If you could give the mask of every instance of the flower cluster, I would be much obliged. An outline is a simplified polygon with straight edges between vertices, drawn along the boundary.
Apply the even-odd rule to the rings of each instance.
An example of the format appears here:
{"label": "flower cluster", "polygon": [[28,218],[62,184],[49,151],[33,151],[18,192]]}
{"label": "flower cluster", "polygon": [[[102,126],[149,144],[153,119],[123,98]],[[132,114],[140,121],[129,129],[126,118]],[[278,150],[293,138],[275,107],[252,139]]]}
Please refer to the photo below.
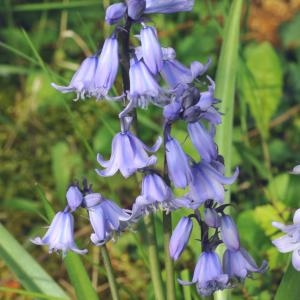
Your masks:
{"label": "flower cluster", "polygon": [[[168,213],[181,208],[189,209],[193,211],[190,215],[182,218],[174,229],[170,242],[170,256],[176,261],[187,246],[193,227],[193,219],[200,228],[201,236],[201,253],[191,282],[178,281],[182,284],[195,284],[199,293],[205,296],[222,289],[231,287],[234,281],[242,281],[253,272],[261,273],[267,269],[266,261],[259,268],[245,249],[240,246],[238,231],[232,218],[224,213],[225,186],[234,183],[238,175],[238,167],[230,177],[225,176],[225,165],[215,142],[216,126],[221,123],[221,114],[217,108],[219,100],[215,98],[215,83],[209,76],[205,76],[210,64],[210,59],[205,64],[194,60],[188,68],[176,58],[176,52],[172,47],[161,47],[156,28],[148,24],[150,19],[145,15],[155,13],[170,13],[192,10],[195,0],[127,0],[126,3],[116,3],[109,6],[106,11],[105,21],[114,27],[112,35],[105,40],[103,47],[92,56],[85,59],[67,86],[59,86],[53,82],[52,86],[62,93],[74,92],[78,95],[75,100],[93,97],[97,100],[121,100],[125,107],[119,114],[120,130],[113,138],[110,159],[106,160],[101,154],[96,155],[100,167],[95,170],[100,177],[114,176],[119,170],[125,179],[137,172],[142,173],[141,191],[133,203],[131,210],[125,210],[93,190],[85,182],[82,188],[77,185],[70,186],[66,195],[68,205],[63,211],[56,214],[44,238],[34,238],[32,242],[41,245],[48,245],[50,250],[73,251],[83,254],[87,250],[79,250],[74,241],[73,231],[74,227],[73,212],[80,208],[86,209],[93,229],[91,240],[95,245],[102,245],[147,214],[162,210]],[[138,108],[145,108],[151,104],[161,107],[163,123],[162,135],[152,147],[148,147],[139,137],[135,129],[135,116]],[[188,138],[198,154],[196,158],[185,152],[173,129],[179,121],[185,124]],[[110,94],[120,68],[121,70],[124,90],[113,96]],[[163,144],[165,169],[162,173],[156,168],[157,158],[155,154]],[[130,29],[133,25],[140,30],[140,34],[136,36],[138,45],[134,47],[129,44]],[[226,247],[222,263],[215,249],[223,242]],[[182,196],[178,197],[174,195],[173,189],[182,189]],[[204,216],[202,219],[199,209],[204,206]]]}

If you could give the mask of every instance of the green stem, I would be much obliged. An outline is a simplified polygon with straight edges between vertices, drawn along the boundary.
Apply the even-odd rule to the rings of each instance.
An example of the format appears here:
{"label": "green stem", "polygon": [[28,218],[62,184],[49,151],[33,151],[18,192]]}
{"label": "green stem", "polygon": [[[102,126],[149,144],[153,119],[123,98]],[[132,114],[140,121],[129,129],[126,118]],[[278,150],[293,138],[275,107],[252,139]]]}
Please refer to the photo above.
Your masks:
{"label": "green stem", "polygon": [[169,253],[169,242],[171,237],[172,231],[172,217],[171,213],[165,214],[167,213],[163,212],[163,220],[164,242],[164,250],[165,258],[166,280],[166,292],[167,300],[174,300],[176,299],[175,290],[175,282],[174,265]]}
{"label": "green stem", "polygon": [[156,240],[156,233],[154,220],[154,216],[152,214],[147,216],[144,219],[145,221],[148,246],[149,261],[151,277],[153,285],[155,297],[156,300],[165,300],[164,290],[163,287],[159,262],[158,251]]}
{"label": "green stem", "polygon": [[117,300],[121,299],[119,297],[117,285],[113,271],[109,255],[107,249],[105,245],[104,244],[101,248],[101,253],[103,261],[105,267],[108,280],[110,288],[111,294],[113,300]]}

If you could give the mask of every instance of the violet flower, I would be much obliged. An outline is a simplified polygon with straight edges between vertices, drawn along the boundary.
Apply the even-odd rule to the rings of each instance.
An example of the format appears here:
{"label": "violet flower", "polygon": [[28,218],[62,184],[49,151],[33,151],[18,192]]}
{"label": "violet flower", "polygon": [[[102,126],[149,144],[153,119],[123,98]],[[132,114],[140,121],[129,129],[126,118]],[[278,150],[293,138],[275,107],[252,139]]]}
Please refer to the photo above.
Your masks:
{"label": "violet flower", "polygon": [[221,234],[222,240],[226,247],[230,250],[234,251],[239,249],[240,247],[239,234],[235,223],[231,216],[227,215],[222,215],[221,220]]}
{"label": "violet flower", "polygon": [[185,188],[192,180],[192,173],[189,165],[189,161],[187,156],[182,149],[178,141],[170,136],[168,136],[166,140],[165,146],[166,152],[166,158],[168,170],[168,174],[175,187],[180,188]]}
{"label": "violet flower", "polygon": [[146,7],[144,13],[148,14],[153,13],[172,13],[192,10],[192,9],[194,5],[194,0],[146,0]]}
{"label": "violet flower", "polygon": [[77,186],[75,185],[71,185],[68,189],[66,195],[67,201],[70,208],[72,212],[76,210],[81,204],[83,200],[83,196],[81,192]]}
{"label": "violet flower", "polygon": [[223,267],[224,273],[228,274],[231,279],[237,279],[242,282],[246,277],[251,276],[252,273],[262,273],[266,271],[268,267],[267,261],[263,261],[262,265],[259,268],[256,263],[246,250],[242,248],[238,250],[234,250],[226,249],[224,253],[223,260]]}
{"label": "violet flower", "polygon": [[95,55],[86,58],[81,64],[76,72],[73,76],[68,86],[61,86],[51,82],[52,87],[63,93],[76,92],[77,96],[74,101],[81,99],[85,99],[85,97],[90,97],[92,93],[93,89],[95,74],[96,69],[98,62],[98,57]]}
{"label": "violet flower", "polygon": [[179,221],[174,230],[173,231],[170,241],[169,246],[169,250],[170,256],[173,260],[177,260],[178,259],[185,248],[187,244],[191,234],[193,226],[193,223],[190,217],[182,217]]}
{"label": "violet flower", "polygon": [[294,224],[290,225],[285,225],[281,223],[277,222],[272,222],[272,225],[285,233],[286,234],[274,240],[271,241],[275,245],[279,252],[283,253],[292,252],[292,263],[294,267],[297,271],[300,271],[300,209],[297,209],[294,214],[293,221]]}
{"label": "violet flower", "polygon": [[127,7],[124,3],[116,3],[107,7],[106,12],[105,19],[106,23],[107,23],[110,25],[117,23],[120,19],[122,19],[125,14]]}
{"label": "violet flower", "polygon": [[96,169],[96,172],[101,176],[112,176],[119,170],[124,177],[127,178],[139,169],[150,166],[155,164],[157,160],[156,156],[152,155],[149,157],[146,151],[151,152],[156,152],[159,148],[162,141],[161,137],[158,138],[155,144],[151,147],[147,146],[128,130],[129,125],[125,124],[121,132],[115,135],[112,142],[112,152],[110,160],[106,161],[103,158],[99,153],[97,156],[97,160],[100,165],[106,169],[102,170]]}
{"label": "violet flower", "polygon": [[144,0],[126,0],[128,9],[128,15],[131,19],[136,20],[140,19],[140,18],[144,12],[146,4],[146,1]]}
{"label": "violet flower", "polygon": [[198,293],[204,296],[209,296],[214,292],[218,290],[222,290],[227,287],[229,278],[228,275],[223,273],[221,263],[219,258],[217,254],[213,251],[204,251],[200,256],[197,263],[195,268],[193,277],[192,282],[188,282],[180,280],[178,280],[181,285],[187,285],[196,284],[197,289]]}
{"label": "violet flower", "polygon": [[144,62],[147,66],[153,75],[155,75],[161,70],[163,63],[162,57],[163,58],[162,50],[157,37],[157,33],[155,28],[151,26],[147,26],[145,25],[142,29],[140,34],[141,42],[141,46],[142,54]]}
{"label": "violet flower", "polygon": [[221,221],[221,219],[219,215],[215,209],[213,208],[205,207],[204,212],[204,221],[208,227],[216,228],[220,227]]}
{"label": "violet flower", "polygon": [[122,209],[112,201],[104,198],[98,193],[89,193],[84,198],[84,202],[89,214],[89,219],[92,227],[94,231],[91,235],[91,240],[96,246],[102,245],[112,238],[114,233],[118,233],[123,230],[126,226],[126,222],[129,220],[130,216],[126,211]]}
{"label": "violet flower", "polygon": [[87,253],[87,249],[79,250],[74,241],[74,219],[71,213],[66,211],[62,212],[58,212],[54,217],[46,233],[43,238],[37,237],[31,240],[32,243],[39,245],[47,245],[49,248],[49,253],[56,252],[61,250],[64,257],[68,250],[75,252],[79,254],[83,254]]}

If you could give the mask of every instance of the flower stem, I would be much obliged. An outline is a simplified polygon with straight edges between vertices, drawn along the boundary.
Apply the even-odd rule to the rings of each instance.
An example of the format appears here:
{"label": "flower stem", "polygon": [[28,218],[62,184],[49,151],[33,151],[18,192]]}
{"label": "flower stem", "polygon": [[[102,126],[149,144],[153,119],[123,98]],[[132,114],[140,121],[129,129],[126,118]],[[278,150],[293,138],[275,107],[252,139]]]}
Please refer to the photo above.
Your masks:
{"label": "flower stem", "polygon": [[162,282],[160,266],[159,264],[158,249],[156,241],[156,233],[154,221],[154,217],[152,214],[145,217],[144,220],[146,227],[147,238],[148,246],[149,261],[151,277],[153,285],[155,298],[157,300],[165,300],[165,298],[163,286]]}
{"label": "flower stem", "polygon": [[168,213],[163,212],[163,220],[164,242],[164,252],[165,258],[166,280],[166,292],[167,300],[174,300],[176,299],[175,292],[174,264],[169,254],[169,242],[171,237],[172,231],[172,218],[171,213],[166,214]]}
{"label": "flower stem", "polygon": [[105,267],[108,280],[110,288],[111,294],[113,300],[117,300],[121,299],[119,297],[117,285],[113,271],[109,255],[105,244],[101,248],[101,253],[103,261]]}

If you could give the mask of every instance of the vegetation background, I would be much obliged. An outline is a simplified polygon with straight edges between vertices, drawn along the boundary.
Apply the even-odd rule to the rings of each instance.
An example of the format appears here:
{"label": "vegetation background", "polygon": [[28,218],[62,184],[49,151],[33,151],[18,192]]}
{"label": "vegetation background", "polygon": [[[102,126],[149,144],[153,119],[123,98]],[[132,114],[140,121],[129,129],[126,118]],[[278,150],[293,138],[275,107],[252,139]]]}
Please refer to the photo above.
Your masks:
{"label": "vegetation background", "polygon": [[[47,223],[41,198],[46,197],[55,210],[61,210],[65,204],[65,192],[69,182],[80,181],[86,176],[95,189],[129,209],[139,191],[134,179],[125,180],[119,175],[106,179],[95,175],[96,153],[109,157],[112,137],[119,129],[118,113],[120,109],[119,104],[90,100],[73,102],[74,95],[62,95],[51,87],[49,83],[67,84],[82,60],[96,51],[111,30],[104,22],[104,11],[111,1],[24,1],[0,0],[0,221],[70,295],[74,298],[74,290],[69,281],[62,258],[57,255],[48,255],[47,250],[31,244],[29,238],[42,234]],[[293,166],[300,163],[300,35],[300,0],[256,0],[244,2],[239,54],[239,63],[235,104],[233,165],[240,166],[240,175],[232,190],[233,214],[238,224],[243,244],[259,263],[266,258],[271,266],[267,273],[238,286],[233,292],[233,299],[272,299],[290,257],[278,253],[270,242],[277,234],[270,221],[290,222],[294,210],[299,207],[300,178],[287,173]],[[161,44],[175,48],[179,59],[188,65],[194,60],[206,61],[210,57],[213,63],[208,73],[214,78],[222,39],[224,20],[228,13],[230,1],[196,0],[195,9],[190,13],[153,16],[153,22],[157,28]],[[143,237],[143,224],[138,224],[138,232],[124,233],[116,243],[110,242],[108,246],[117,279],[123,299],[151,299],[153,294]],[[104,269],[99,258],[99,249],[90,245],[89,238],[91,230],[85,215],[79,211],[76,215],[76,237],[81,247],[88,247],[90,253],[82,258],[100,296],[108,300],[109,291]],[[151,106],[147,111],[138,110],[142,139],[151,144],[160,132],[161,111]],[[200,249],[195,237],[183,257],[175,266],[179,277],[183,269],[188,269],[191,273]],[[23,289],[20,282],[4,261],[0,260],[0,287]],[[1,299],[32,299],[29,297],[2,291]],[[156,216],[157,232],[162,233],[161,215]],[[184,144],[186,133],[178,126],[177,133]],[[173,216],[174,223],[181,216],[177,213]],[[122,82],[116,82],[116,90],[120,89]]]}

